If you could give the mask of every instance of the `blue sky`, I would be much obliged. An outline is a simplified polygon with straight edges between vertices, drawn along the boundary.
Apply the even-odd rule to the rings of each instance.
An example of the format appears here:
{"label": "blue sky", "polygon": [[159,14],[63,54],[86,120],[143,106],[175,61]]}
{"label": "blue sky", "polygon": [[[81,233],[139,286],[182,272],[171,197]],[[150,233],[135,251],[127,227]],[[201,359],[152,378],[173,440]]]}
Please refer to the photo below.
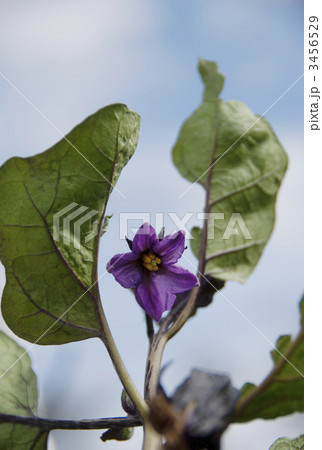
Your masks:
{"label": "blue sky", "polygon": [[[119,213],[132,211],[151,212],[153,222],[155,213],[174,211],[182,216],[188,211],[200,211],[204,197],[201,187],[195,186],[179,202],[178,197],[190,186],[171,164],[171,150],[182,122],[199,104],[202,94],[202,85],[197,69],[198,57],[215,60],[226,77],[222,98],[242,100],[257,114],[262,114],[303,74],[303,3],[295,0],[171,1],[167,0],[71,1],[28,1],[3,1],[0,23],[1,72],[64,134],[87,116],[106,104],[122,102],[140,114],[142,120],[138,150],[124,171],[117,187],[127,197],[126,201],[114,191],[107,210],[114,215],[109,230],[102,240],[99,265],[102,274],[107,260],[115,253],[126,251],[126,244],[118,239]],[[303,204],[303,82],[302,78],[266,114],[289,156],[289,168],[278,199],[276,227],[262,258],[253,274],[243,286],[232,282],[222,293],[274,344],[279,334],[296,333],[298,328],[297,304],[303,288]],[[207,311],[200,312],[170,344],[163,361],[174,361],[164,376],[164,382],[170,393],[194,367],[229,373],[238,388],[246,381],[260,382],[270,368],[270,345],[222,298],[217,298]],[[95,340],[58,347],[34,347],[30,352],[40,385],[40,414],[63,418],[96,417],[122,414],[119,404],[120,386],[102,345]],[[1,109],[0,113],[1,163],[12,156],[29,156],[47,149],[62,137],[7,82],[0,78]],[[147,347],[142,313],[129,293],[116,284],[110,275],[102,279],[101,288],[105,310],[123,356],[137,384],[141,386]],[[280,435],[295,436],[302,431],[302,418],[297,415],[271,422],[256,421],[242,427],[235,425],[226,434],[222,449],[258,450],[267,448]],[[82,450],[103,448],[98,432],[54,432],[49,449],[64,450],[74,446]],[[140,432],[136,432],[132,442],[121,444],[110,444],[109,449],[140,449]],[[188,250],[187,256],[195,261]],[[0,281],[4,284],[3,271]]]}

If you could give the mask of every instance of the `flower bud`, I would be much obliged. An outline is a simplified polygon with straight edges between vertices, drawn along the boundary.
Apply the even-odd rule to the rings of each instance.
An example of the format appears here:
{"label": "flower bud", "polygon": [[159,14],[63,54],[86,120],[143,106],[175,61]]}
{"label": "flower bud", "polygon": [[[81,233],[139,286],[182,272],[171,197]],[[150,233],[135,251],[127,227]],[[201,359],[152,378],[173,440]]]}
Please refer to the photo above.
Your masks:
{"label": "flower bud", "polygon": [[137,412],[130,398],[125,390],[124,388],[122,391],[121,397],[122,409],[130,415],[137,415]]}

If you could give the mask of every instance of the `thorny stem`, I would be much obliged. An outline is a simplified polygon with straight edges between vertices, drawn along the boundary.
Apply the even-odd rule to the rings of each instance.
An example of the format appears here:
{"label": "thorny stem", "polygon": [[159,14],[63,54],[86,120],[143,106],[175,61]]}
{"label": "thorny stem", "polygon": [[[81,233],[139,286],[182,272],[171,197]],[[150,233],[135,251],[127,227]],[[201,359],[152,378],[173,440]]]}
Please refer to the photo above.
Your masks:
{"label": "thorny stem", "polygon": [[288,362],[289,359],[303,338],[304,334],[303,327],[296,338],[281,358],[261,384],[256,387],[247,395],[241,399],[237,405],[235,412],[235,417],[238,418],[255,398],[268,388],[270,384],[274,382],[282,369]]}

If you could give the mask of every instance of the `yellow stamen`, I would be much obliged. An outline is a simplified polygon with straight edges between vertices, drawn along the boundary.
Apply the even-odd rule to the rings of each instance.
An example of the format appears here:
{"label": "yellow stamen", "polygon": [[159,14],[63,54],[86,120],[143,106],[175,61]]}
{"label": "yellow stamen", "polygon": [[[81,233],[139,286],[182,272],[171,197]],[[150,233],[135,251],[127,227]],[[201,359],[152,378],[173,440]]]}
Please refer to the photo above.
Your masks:
{"label": "yellow stamen", "polygon": [[156,271],[160,268],[158,267],[161,263],[161,259],[156,255],[149,251],[148,252],[141,255],[141,260],[143,267],[144,267],[150,271]]}
{"label": "yellow stamen", "polygon": [[147,254],[143,254],[142,257],[143,262],[148,263],[152,262],[151,261],[151,259]]}

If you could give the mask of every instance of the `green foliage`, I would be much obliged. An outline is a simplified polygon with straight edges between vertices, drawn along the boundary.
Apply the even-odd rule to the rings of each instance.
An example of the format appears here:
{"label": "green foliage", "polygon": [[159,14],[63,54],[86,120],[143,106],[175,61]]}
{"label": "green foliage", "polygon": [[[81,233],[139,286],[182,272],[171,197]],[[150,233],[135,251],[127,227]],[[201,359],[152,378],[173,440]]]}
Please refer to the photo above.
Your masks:
{"label": "green foliage", "polygon": [[131,439],[134,433],[134,429],[131,427],[127,428],[118,428],[110,429],[103,433],[100,439],[104,442],[111,440],[122,441],[126,441]]}
{"label": "green foliage", "polygon": [[[206,273],[223,280],[245,281],[256,265],[273,229],[275,217],[275,205],[277,192],[287,167],[287,156],[267,121],[253,114],[245,104],[237,101],[228,101],[224,103],[218,97],[223,87],[224,77],[217,69],[216,63],[200,59],[199,70],[205,86],[203,101],[199,107],[183,124],[179,137],[173,149],[173,160],[180,173],[191,182],[197,182],[209,191],[209,208],[207,212],[225,214],[223,219],[208,220],[208,232]],[[192,249],[199,258],[200,238],[200,230],[193,229]],[[242,234],[244,222],[249,233]]]}
{"label": "green foliage", "polygon": [[30,417],[36,414],[37,404],[37,381],[36,376],[31,368],[31,364],[29,356],[15,342],[2,332],[0,332],[0,450],[29,450],[27,449],[40,450],[46,448],[48,433],[39,427],[1,421],[1,414],[6,414]]}
{"label": "green foliage", "polygon": [[304,448],[304,435],[301,435],[296,438],[292,439],[286,438],[285,437],[278,439],[270,446],[269,450],[303,450]]}
{"label": "green foliage", "polygon": [[[97,312],[97,262],[99,238],[101,234],[106,203],[122,169],[134,152],[137,144],[140,118],[124,105],[116,104],[104,108],[88,118],[69,133],[67,137],[45,152],[30,158],[12,158],[0,168],[0,255],[6,270],[6,282],[2,302],[2,313],[9,327],[19,336],[31,342],[42,344],[59,344],[99,336],[99,322]],[[72,202],[90,211],[97,211],[96,215],[88,219],[82,226],[80,235],[69,227],[64,229],[61,216],[58,237],[53,215],[58,214]],[[98,230],[94,227],[98,217]]]}
{"label": "green foliage", "polygon": [[[274,367],[272,371],[264,381],[259,386],[249,383],[245,384],[242,389],[239,405],[237,405],[237,411],[236,422],[245,422],[259,418],[268,419],[272,419],[290,414],[294,412],[302,412],[304,409],[304,379],[302,375],[304,371],[304,332],[302,326],[299,334],[294,340],[288,335],[279,337],[276,346],[276,350],[271,352],[274,363]],[[303,311],[304,300],[301,300],[300,310]],[[303,315],[301,319],[301,325],[303,322]]]}
{"label": "green foliage", "polygon": [[[31,342],[41,344],[61,344],[100,336],[106,346],[123,384],[122,405],[128,414],[146,413],[146,406],[134,386],[118,353],[102,312],[98,288],[97,262],[100,238],[106,230],[111,215],[105,215],[106,205],[115,183],[137,146],[140,118],[124,105],[116,104],[102,109],[77,126],[61,141],[44,153],[28,158],[12,158],[0,168],[0,257],[6,271],[6,280],[1,307],[4,320],[17,335]],[[236,101],[223,102],[219,97],[225,80],[214,62],[200,60],[199,70],[205,86],[203,102],[184,124],[173,150],[173,160],[181,174],[192,183],[198,182],[206,191],[206,213],[215,214],[208,222],[205,269],[205,281],[210,280],[220,290],[227,280],[245,281],[257,264],[274,226],[276,196],[287,167],[287,156],[266,120],[255,115],[243,103]],[[196,425],[197,431],[206,427],[210,438],[225,429],[234,409],[236,422],[246,422],[257,418],[270,419],[303,410],[303,306],[301,302],[301,331],[293,341],[291,336],[280,336],[272,355],[274,368],[259,387],[250,383],[244,384],[240,395],[225,378],[224,383],[231,395],[231,404],[217,396],[226,409],[222,414],[217,405],[211,413],[217,414],[219,422],[201,420]],[[0,331],[0,450],[44,450],[47,446],[49,428],[44,420],[37,418],[37,381],[28,356],[12,339]],[[187,396],[200,395],[200,374],[189,378],[176,392],[185,409],[191,402]],[[129,440],[133,434],[133,428],[110,428],[101,436],[101,440]],[[285,438],[278,439],[269,449],[304,449],[304,436],[293,440]],[[196,307],[205,307],[211,302],[214,291],[207,283],[198,294]],[[203,229],[193,228],[192,250],[199,257]],[[209,406],[209,398],[215,391],[211,387],[200,400]],[[65,216],[72,220],[86,219],[73,230]],[[202,435],[191,433],[191,438],[205,441],[204,431]],[[206,373],[211,382],[216,379]],[[187,385],[196,382],[193,389]]]}

